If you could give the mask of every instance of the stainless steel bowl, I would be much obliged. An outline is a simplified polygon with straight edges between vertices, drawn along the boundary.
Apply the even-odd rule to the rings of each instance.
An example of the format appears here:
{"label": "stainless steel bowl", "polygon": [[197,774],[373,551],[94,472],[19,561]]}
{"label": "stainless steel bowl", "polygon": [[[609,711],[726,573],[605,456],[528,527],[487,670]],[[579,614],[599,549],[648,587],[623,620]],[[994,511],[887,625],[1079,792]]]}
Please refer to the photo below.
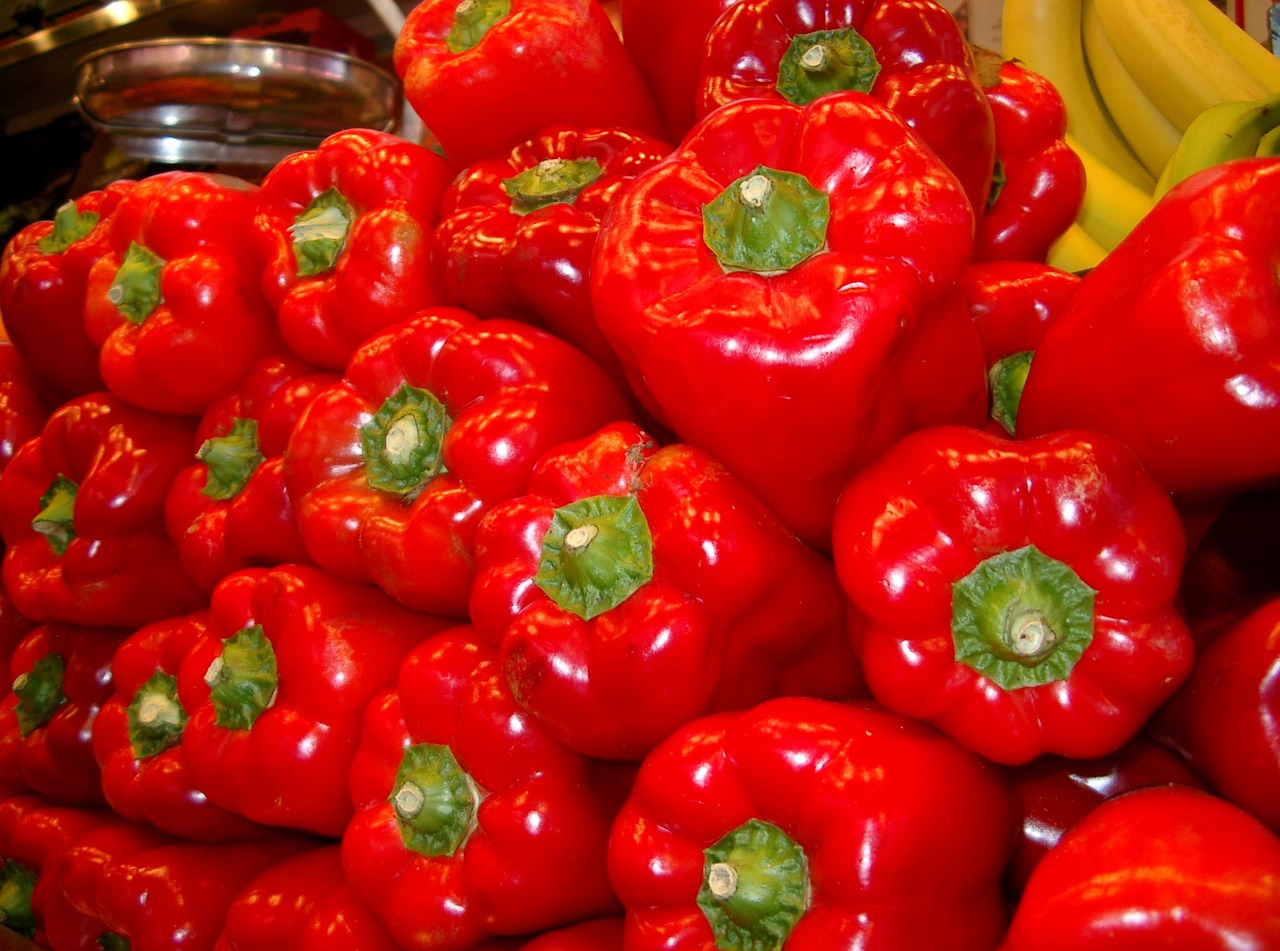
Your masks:
{"label": "stainless steel bowl", "polygon": [[228,163],[270,165],[294,151],[313,147],[329,134],[349,128],[396,129],[400,96],[398,81],[387,72],[363,60],[336,52],[298,45],[246,39],[186,38],[121,44],[100,49],[77,63],[75,102],[89,124],[109,134],[120,151],[131,157],[174,163]]}

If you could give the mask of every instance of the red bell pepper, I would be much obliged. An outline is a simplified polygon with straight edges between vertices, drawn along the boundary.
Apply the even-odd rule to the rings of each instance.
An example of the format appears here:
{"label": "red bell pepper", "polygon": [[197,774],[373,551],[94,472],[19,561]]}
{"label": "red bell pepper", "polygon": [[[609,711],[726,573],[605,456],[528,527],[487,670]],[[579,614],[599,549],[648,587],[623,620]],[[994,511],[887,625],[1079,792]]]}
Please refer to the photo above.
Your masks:
{"label": "red bell pepper", "polygon": [[1033,869],[1059,841],[1068,829],[1099,804],[1129,790],[1165,784],[1178,784],[1204,789],[1203,781],[1177,756],[1141,733],[1118,750],[1106,756],[1085,760],[1049,755],[1009,770],[1010,781],[1021,818],[1021,826],[1013,854],[1005,873],[1005,886],[1015,896],[1021,893]]}
{"label": "red bell pepper", "polygon": [[1220,507],[1189,554],[1180,589],[1186,612],[1193,622],[1203,618],[1212,618],[1280,591],[1280,564],[1274,556],[1276,532],[1280,525],[1280,485],[1265,489],[1245,492],[1233,497]]}
{"label": "red bell pepper", "polygon": [[124,179],[86,193],[60,207],[52,220],[38,221],[19,231],[7,244],[0,259],[0,307],[6,332],[35,374],[63,400],[105,388],[99,367],[100,347],[90,339],[84,322],[88,275],[93,263],[107,252],[110,214],[135,183]]}
{"label": "red bell pepper", "polygon": [[507,151],[546,126],[561,123],[582,128],[630,127],[642,133],[661,137],[664,129],[655,104],[607,14],[596,0],[424,0],[410,11],[393,47],[394,66],[403,81],[404,95],[456,169]]}
{"label": "red bell pepper", "polygon": [[1249,159],[1219,165],[1189,178],[1167,193],[1113,253],[1085,276],[1072,300],[1041,342],[1026,382],[1019,417],[1019,433],[1030,435],[1079,426],[1107,433],[1127,442],[1147,469],[1180,499],[1219,497],[1280,482],[1280,370],[1280,296],[1277,292],[1280,236],[1267,210],[1280,202],[1280,159]]}
{"label": "red bell pepper", "polygon": [[1157,947],[1174,951],[1250,948],[1267,950],[1280,944],[1280,838],[1243,810],[1203,791],[1172,784],[1135,790],[1102,803],[1071,828],[1033,871],[999,951],[1142,951]]}
{"label": "red bell pepper", "polygon": [[9,663],[12,686],[0,701],[0,781],[12,788],[31,790],[52,801],[72,805],[103,805],[100,771],[92,751],[91,732],[96,715],[112,693],[111,659],[124,634],[117,629],[80,627],[55,622],[35,627],[17,644]]}
{"label": "red bell pepper", "polygon": [[729,102],[745,98],[784,100],[802,105],[832,91],[855,90],[875,97],[901,116],[960,180],[976,213],[985,208],[991,185],[996,152],[995,126],[991,107],[984,94],[971,49],[953,14],[937,0],[824,0],[744,0],[729,7],[711,27],[703,43],[697,112],[700,117]]}
{"label": "red bell pepper", "polygon": [[1149,730],[1153,736],[1182,755],[1218,794],[1250,812],[1280,835],[1280,702],[1280,598],[1273,594],[1260,603],[1247,603],[1215,622],[1202,622],[1196,626],[1198,656],[1188,681],[1155,716]]}
{"label": "red bell pepper", "polygon": [[233,899],[214,949],[218,951],[394,951],[400,948],[380,920],[353,892],[342,869],[339,844],[318,845],[282,860],[261,872]]}
{"label": "red bell pepper", "polygon": [[[12,685],[13,676],[10,671],[11,660],[17,645],[37,624],[19,613],[7,591],[0,585],[0,684]],[[0,785],[0,796],[4,792],[2,783]]]}
{"label": "red bell pepper", "polygon": [[626,909],[625,947],[631,951],[696,949],[726,951],[785,947],[788,951],[960,949],[992,949],[1007,922],[999,877],[1012,840],[1014,817],[1007,789],[997,771],[928,727],[873,707],[791,697],[766,702],[751,710],[696,719],[671,735],[643,763],[633,791],[614,823],[609,845],[609,875]]}
{"label": "red bell pepper", "polygon": [[694,124],[697,92],[703,45],[707,34],[719,15],[739,0],[623,0],[619,5],[624,47],[650,90],[665,123],[667,138],[678,142]]}
{"label": "red bell pepper", "polygon": [[623,917],[607,917],[588,921],[545,932],[526,943],[520,945],[520,951],[623,951]]}
{"label": "red bell pepper", "polygon": [[1016,430],[1017,408],[1034,351],[1047,328],[1057,318],[1081,279],[1075,274],[1040,262],[1008,260],[973,263],[961,272],[958,285],[982,340],[987,365],[990,411],[987,429],[1012,436]]}
{"label": "red bell pepper", "polygon": [[155,174],[136,183],[121,199],[109,219],[106,246],[88,271],[83,321],[90,340],[100,348],[100,369],[107,388],[129,404],[160,413],[198,415],[215,399],[230,391],[259,358],[282,349],[274,318],[261,293],[259,265],[250,252],[248,237],[256,187],[236,178],[199,172],[174,171]]}
{"label": "red bell pepper", "polygon": [[479,634],[499,647],[503,673],[518,702],[564,745],[590,756],[639,760],[653,745],[689,719],[715,710],[741,708],[787,692],[841,699],[862,694],[862,680],[849,645],[844,598],[829,560],[805,546],[726,469],[696,447],[676,444],[661,447],[635,424],[619,423],[545,454],[530,476],[528,494],[494,507],[482,522],[476,545],[477,576],[469,614]]}
{"label": "red bell pepper", "polygon": [[440,224],[435,231],[433,260],[444,299],[483,318],[512,317],[542,326],[578,347],[613,371],[618,360],[596,326],[590,302],[589,271],[600,221],[615,195],[639,173],[672,151],[665,143],[626,129],[581,130],[561,124],[546,128],[506,153],[477,161],[458,175],[444,195]]}
{"label": "red bell pepper", "polygon": [[22,444],[39,435],[57,399],[36,376],[28,364],[11,342],[0,340],[0,473],[4,469]]}
{"label": "red bell pepper", "polygon": [[465,619],[473,571],[474,534],[481,516],[497,502],[522,493],[531,467],[541,454],[555,444],[587,434],[605,423],[632,417],[625,396],[600,367],[566,343],[527,325],[500,319],[481,322],[467,312],[451,308],[430,309],[378,335],[359,349],[342,380],[320,392],[302,413],[284,452],[285,477],[307,552],[317,564],[341,578],[375,583],[409,608]]}
{"label": "red bell pepper", "polygon": [[[59,900],[56,868],[66,851],[91,831],[113,820],[109,810],[86,808],[52,803],[38,795],[20,794],[0,798],[0,926],[48,947],[53,937],[74,930],[78,935],[85,930],[85,920],[75,912],[64,909]],[[79,948],[93,947],[86,943],[75,945]],[[55,950],[62,951],[63,945],[54,943]]]}
{"label": "red bell pepper", "polygon": [[196,461],[178,473],[166,497],[165,516],[167,532],[179,552],[184,568],[202,590],[211,591],[222,578],[240,568],[308,562],[284,479],[283,454],[291,431],[302,411],[319,390],[339,379],[335,372],[319,370],[297,358],[283,355],[265,358],[253,367],[235,391],[211,405],[203,416],[195,434]]}
{"label": "red bell pepper", "polygon": [[72,843],[57,866],[57,882],[67,907],[88,918],[102,930],[100,940],[86,947],[127,948],[136,951],[171,951],[178,948],[194,951],[213,951],[233,901],[258,874],[294,855],[315,847],[315,840],[303,836],[282,834],[258,841],[215,843],[186,841],[169,837],[151,827],[116,821],[93,829]]}
{"label": "red bell pepper", "polygon": [[206,599],[183,570],[177,551],[165,534],[162,507],[171,483],[190,457],[194,420],[137,409],[106,393],[90,393],[65,403],[51,414],[40,435],[21,446],[0,477],[0,532],[6,545],[2,578],[18,610],[32,620],[128,628],[196,609]]}
{"label": "red bell pepper", "polygon": [[525,935],[620,910],[604,872],[609,826],[634,772],[581,757],[558,744],[518,706],[503,682],[495,652],[464,627],[425,640],[405,660],[396,687],[370,702],[349,785],[356,812],[342,839],[343,864],[350,884],[377,912],[404,948],[461,951],[494,936]]}
{"label": "red bell pepper", "polygon": [[194,780],[181,740],[189,715],[177,695],[177,677],[183,660],[209,628],[208,610],[203,610],[145,625],[121,641],[111,659],[113,693],[100,707],[92,728],[92,752],[99,767],[103,797],[116,813],[132,822],[145,823],[182,839],[220,842],[263,837],[265,828],[211,802]]}
{"label": "red bell pepper", "polygon": [[315,149],[297,152],[276,164],[263,179],[253,216],[253,239],[265,264],[263,286],[287,345],[304,359],[326,369],[342,370],[355,348],[371,335],[438,301],[429,268],[430,234],[438,215],[441,196],[451,174],[447,163],[429,149],[389,133],[350,128],[327,137]]}
{"label": "red bell pepper", "polygon": [[1106,755],[1127,742],[1188,676],[1193,662],[1193,639],[1175,602],[1186,538],[1167,492],[1144,471],[1128,448],[1106,436],[1071,430],[1020,442],[965,427],[937,427],[909,435],[852,480],[841,497],[834,521],[835,567],[853,608],[867,618],[857,646],[869,688],[878,701],[899,712],[932,722],[974,751],[999,763],[1020,764],[1048,752],[1084,759]]}
{"label": "red bell pepper", "polygon": [[208,627],[191,645],[177,672],[178,700],[189,716],[180,739],[191,779],[212,803],[255,822],[331,836],[341,835],[353,810],[345,783],[367,701],[394,682],[402,658],[420,641],[451,623],[406,609],[375,588],[338,580],[310,566],[280,566],[268,569],[245,569],[225,578],[213,592]]}
{"label": "red bell pepper", "polygon": [[44,897],[48,911],[46,936],[53,951],[80,951],[99,948],[108,951],[129,947],[123,935],[110,929],[103,919],[97,901],[99,879],[108,864],[127,855],[174,843],[174,839],[149,826],[123,821],[113,814],[110,820],[90,828],[61,850],[47,870],[48,884]]}
{"label": "red bell pepper", "polygon": [[897,114],[865,93],[826,95],[805,108],[770,100],[743,100],[727,105],[699,123],[676,152],[636,178],[606,212],[593,261],[592,296],[597,321],[625,367],[632,388],[663,427],[721,460],[808,542],[827,548],[835,498],[851,474],[914,426],[946,421],[982,423],[988,402],[981,342],[953,286],[970,253],[974,214],[957,181]]}
{"label": "red bell pepper", "polygon": [[1045,262],[1051,245],[1075,221],[1083,201],[1085,187],[1084,164],[1066,142],[1067,113],[1061,95],[1049,80],[1015,60],[1006,60],[992,51],[977,48],[974,53],[981,84],[995,119],[996,165],[989,197],[980,207],[974,246],[974,261],[1011,260]]}

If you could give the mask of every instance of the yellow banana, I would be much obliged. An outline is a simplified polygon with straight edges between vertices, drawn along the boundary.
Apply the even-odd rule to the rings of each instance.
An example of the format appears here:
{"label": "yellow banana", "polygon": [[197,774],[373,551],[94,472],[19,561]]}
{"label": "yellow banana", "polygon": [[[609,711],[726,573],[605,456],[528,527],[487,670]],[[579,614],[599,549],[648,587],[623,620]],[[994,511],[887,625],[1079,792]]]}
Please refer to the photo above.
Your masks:
{"label": "yellow banana", "polygon": [[1140,88],[1180,131],[1185,131],[1198,114],[1219,102],[1263,98],[1268,92],[1190,12],[1184,0],[1095,0],[1098,17],[1122,62]]}
{"label": "yellow banana", "polygon": [[1050,265],[1066,271],[1077,272],[1088,270],[1100,263],[1108,252],[1078,224],[1073,223],[1050,247],[1046,261]]}
{"label": "yellow banana", "polygon": [[1082,0],[1082,40],[1087,64],[1102,101],[1117,127],[1146,169],[1154,176],[1159,176],[1179,143],[1181,133],[1152,102],[1131,77],[1106,34],[1098,17],[1094,0]]}
{"label": "yellow banana", "polygon": [[1161,195],[1178,182],[1203,169],[1232,159],[1254,156],[1262,149],[1264,137],[1280,125],[1280,93],[1263,99],[1220,103],[1205,110],[1189,126],[1158,180],[1156,195]]}
{"label": "yellow banana", "polygon": [[1154,188],[1155,176],[1144,167],[1115,127],[1098,98],[1088,74],[1081,37],[1081,0],[1004,0],[1002,16],[1002,53],[1006,58],[1019,60],[1025,67],[1045,77],[1056,87],[1066,106],[1069,131],[1103,161],[1137,186],[1149,189]]}
{"label": "yellow banana", "polygon": [[1261,138],[1255,154],[1259,157],[1265,157],[1272,158],[1280,156],[1280,125],[1266,132]]}
{"label": "yellow banana", "polygon": [[1106,251],[1112,251],[1151,209],[1155,200],[1152,195],[1127,180],[1069,134],[1066,142],[1080,157],[1084,168],[1086,184],[1084,197],[1076,222]]}
{"label": "yellow banana", "polygon": [[1188,10],[1230,55],[1260,83],[1266,94],[1280,93],[1280,59],[1210,0],[1182,0]]}

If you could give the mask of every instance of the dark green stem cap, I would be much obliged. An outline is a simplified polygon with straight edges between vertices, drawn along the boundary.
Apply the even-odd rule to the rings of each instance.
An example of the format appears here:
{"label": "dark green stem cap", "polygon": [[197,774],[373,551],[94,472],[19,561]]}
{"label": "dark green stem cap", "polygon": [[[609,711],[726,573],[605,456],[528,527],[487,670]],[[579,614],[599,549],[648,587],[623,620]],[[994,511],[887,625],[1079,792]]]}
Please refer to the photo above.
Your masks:
{"label": "dark green stem cap", "polygon": [[32,895],[38,879],[36,872],[27,866],[11,859],[0,866],[0,925],[29,938],[34,935],[37,923],[32,905]]}
{"label": "dark green stem cap", "polygon": [[104,951],[131,951],[131,943],[128,937],[115,932],[108,931],[99,936],[97,943],[100,948]]}
{"label": "dark green stem cap", "polygon": [[131,746],[136,759],[144,759],[158,754],[176,745],[182,736],[188,717],[178,697],[176,679],[162,670],[157,670],[137,691],[127,710],[127,719]]}
{"label": "dark green stem cap", "polygon": [[130,244],[107,294],[108,299],[128,321],[140,326],[161,302],[160,281],[165,261],[149,250],[135,242]]}
{"label": "dark green stem cap", "polygon": [[795,36],[780,63],[776,87],[779,94],[794,104],[804,105],[824,94],[841,91],[870,92],[881,69],[871,44],[852,28],[819,31]]}
{"label": "dark green stem cap", "polygon": [[444,405],[431,392],[406,384],[384,402],[372,419],[360,430],[368,482],[373,488],[413,498],[431,478],[445,470],[441,456],[444,438],[451,423]]}
{"label": "dark green stem cap", "polygon": [[1034,351],[1022,351],[997,360],[989,370],[990,414],[1011,436],[1015,431],[1018,407],[1028,374]]}
{"label": "dark green stem cap", "polygon": [[558,606],[588,620],[619,605],[653,577],[652,535],[646,518],[635,496],[601,496],[583,499],[555,510],[552,524],[544,536],[539,564],[534,581]]}
{"label": "dark green stem cap", "polygon": [[351,206],[341,193],[331,187],[313,199],[290,227],[298,277],[313,276],[331,270],[345,246],[354,216]]}
{"label": "dark green stem cap", "polygon": [[553,204],[572,204],[584,189],[601,177],[604,171],[595,158],[577,160],[550,158],[503,181],[504,189],[511,199],[511,211],[522,215]]}
{"label": "dark green stem cap", "polygon": [[406,847],[425,856],[452,856],[465,841],[475,826],[476,811],[482,794],[470,776],[462,769],[448,746],[426,743],[410,746],[405,750],[389,800],[394,809]]}
{"label": "dark green stem cap", "polygon": [[964,578],[954,583],[952,628],[956,661],[966,664],[1007,691],[1066,679],[1093,639],[1095,591],[1082,581],[1072,568],[1030,546],[988,557]]}
{"label": "dark green stem cap", "polygon": [[25,737],[48,721],[56,709],[67,701],[62,689],[65,667],[64,659],[56,653],[50,653],[35,661],[31,669],[15,678],[11,689],[16,698],[15,714],[21,735]]}
{"label": "dark green stem cap", "polygon": [[273,646],[260,625],[252,625],[223,640],[223,650],[207,669],[204,680],[210,689],[216,724],[231,729],[250,729],[257,718],[273,703],[278,685],[278,672]]}
{"label": "dark green stem cap", "polygon": [[778,951],[809,906],[809,885],[806,856],[802,848],[778,826],[752,818],[729,833],[705,851],[703,883],[697,897],[697,902],[713,931],[716,947],[722,951]]}
{"label": "dark green stem cap", "polygon": [[480,42],[490,29],[510,12],[510,0],[461,0],[455,9],[454,21],[451,29],[446,38],[446,45],[449,50],[456,54],[470,49]]}
{"label": "dark green stem cap", "polygon": [[31,523],[35,532],[45,535],[52,550],[59,556],[63,555],[76,535],[74,527],[74,508],[78,487],[76,483],[59,473],[40,499],[41,509]]}
{"label": "dark green stem cap", "polygon": [[1000,195],[1007,181],[1004,163],[997,155],[994,164],[992,177],[987,200],[987,209],[993,207]]}
{"label": "dark green stem cap", "polygon": [[205,440],[196,455],[207,468],[206,484],[201,493],[214,500],[227,500],[235,497],[243,490],[253,473],[265,459],[259,448],[257,436],[258,426],[256,419],[235,418],[230,431],[223,435]]}
{"label": "dark green stem cap", "polygon": [[74,242],[86,236],[96,225],[100,218],[98,212],[81,212],[74,201],[66,201],[56,212],[53,221],[53,227],[49,234],[41,238],[36,244],[43,254],[61,254]]}
{"label": "dark green stem cap", "polygon": [[830,213],[829,196],[815,187],[802,175],[759,166],[752,172],[735,181],[703,208],[704,241],[726,271],[785,272],[819,251],[825,246]]}

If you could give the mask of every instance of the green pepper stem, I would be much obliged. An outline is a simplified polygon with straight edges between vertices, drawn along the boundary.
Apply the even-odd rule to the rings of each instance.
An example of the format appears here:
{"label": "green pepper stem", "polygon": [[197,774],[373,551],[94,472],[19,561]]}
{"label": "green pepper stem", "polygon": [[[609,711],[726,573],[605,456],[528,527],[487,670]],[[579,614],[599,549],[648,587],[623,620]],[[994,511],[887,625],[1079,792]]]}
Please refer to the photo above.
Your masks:
{"label": "green pepper stem", "polygon": [[74,526],[74,510],[78,487],[76,483],[59,473],[39,500],[42,507],[31,523],[32,529],[46,537],[52,551],[59,557],[65,554],[76,534]]}
{"label": "green pepper stem", "polygon": [[336,188],[332,187],[315,197],[289,227],[296,264],[296,276],[301,277],[314,276],[331,270],[344,250],[355,216],[352,206]]}
{"label": "green pepper stem", "polygon": [[703,882],[696,900],[714,935],[715,947],[721,951],[779,951],[809,906],[810,890],[807,858],[802,847],[777,825],[758,819],[751,819],[728,833],[704,851]]}
{"label": "green pepper stem", "polygon": [[260,624],[243,628],[224,641],[221,654],[212,661],[206,671],[205,682],[210,689],[210,699],[215,712],[215,724],[230,729],[249,729],[275,700],[278,687],[278,672],[274,649]]}
{"label": "green pepper stem", "polygon": [[1013,354],[995,361],[988,372],[990,399],[990,415],[1009,434],[1015,434],[1018,408],[1034,353],[1029,350]]}
{"label": "green pepper stem", "polygon": [[451,856],[464,844],[476,825],[476,811],[483,794],[472,778],[462,769],[448,745],[424,743],[412,745],[405,750],[388,800],[394,809],[404,843],[409,849],[426,856]]}
{"label": "green pepper stem", "polygon": [[870,92],[881,70],[881,66],[870,43],[855,30],[846,28],[795,35],[780,62],[775,87],[780,96],[795,104],[804,105],[827,93],[851,90]]}
{"label": "green pepper stem", "polygon": [[50,652],[35,661],[29,671],[20,674],[13,680],[12,691],[16,699],[14,710],[21,736],[25,737],[46,723],[54,713],[67,699],[63,691],[65,663],[60,654]]}
{"label": "green pepper stem", "polygon": [[604,175],[604,170],[595,158],[573,160],[561,158],[548,158],[510,178],[503,180],[504,189],[511,199],[511,211],[522,215],[555,204],[572,204],[583,190]]}
{"label": "green pepper stem", "polygon": [[250,418],[235,418],[229,431],[223,435],[210,438],[203,443],[196,457],[205,464],[207,471],[206,485],[201,492],[207,497],[216,500],[228,500],[240,494],[248,483],[251,476],[265,460],[258,443],[258,422]]}
{"label": "green pepper stem", "polygon": [[134,241],[127,250],[106,296],[125,319],[136,325],[141,325],[162,302],[161,279],[165,261],[153,252]]}
{"label": "green pepper stem", "polygon": [[74,242],[86,236],[96,225],[101,218],[97,212],[81,213],[74,200],[69,200],[59,207],[54,216],[52,231],[37,242],[39,250],[45,254],[61,254]]}
{"label": "green pepper stem", "polygon": [[158,754],[176,745],[180,740],[188,719],[177,694],[176,678],[159,668],[136,692],[127,710],[130,743],[136,759],[144,759]]}
{"label": "green pepper stem", "polygon": [[510,0],[463,0],[455,7],[453,23],[445,41],[446,45],[450,52],[457,54],[467,51],[479,43],[494,25],[506,16],[510,10]]}
{"label": "green pepper stem", "polygon": [[368,483],[373,488],[410,498],[415,497],[429,481],[445,469],[442,456],[444,440],[451,423],[445,406],[434,394],[406,383],[394,394],[386,399],[378,411],[360,432]]}
{"label": "green pepper stem", "polygon": [[648,522],[635,496],[613,496],[601,495],[579,500],[555,510],[551,526],[544,535],[539,565],[534,581],[558,606],[588,620],[618,606],[653,577],[653,542]]}
{"label": "green pepper stem", "polygon": [[744,270],[765,273],[779,273],[788,271],[825,247],[830,214],[829,197],[800,174],[759,166],[755,170],[736,180],[703,208],[703,240],[726,271]]}
{"label": "green pepper stem", "polygon": [[1071,567],[1030,546],[990,556],[952,586],[952,628],[956,661],[967,665],[1005,690],[1042,685],[1066,679],[1093,639],[1095,590],[1083,582]]}

